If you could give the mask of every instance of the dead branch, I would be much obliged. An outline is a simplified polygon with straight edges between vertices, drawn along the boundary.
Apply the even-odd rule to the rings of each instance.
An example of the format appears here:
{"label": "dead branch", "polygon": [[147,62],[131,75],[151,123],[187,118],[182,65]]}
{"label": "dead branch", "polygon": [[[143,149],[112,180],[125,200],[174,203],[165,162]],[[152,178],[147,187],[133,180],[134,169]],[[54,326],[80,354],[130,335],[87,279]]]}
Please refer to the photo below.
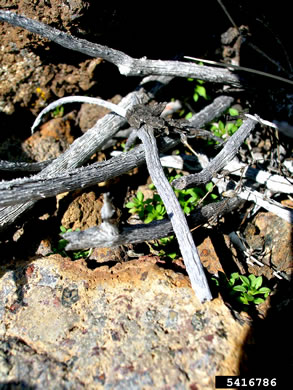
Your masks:
{"label": "dead branch", "polygon": [[85,103],[98,105],[106,108],[125,118],[126,114],[126,110],[124,108],[112,103],[99,98],[95,98],[84,96],[71,96],[67,97],[61,98],[47,106],[46,108],[41,111],[35,120],[33,124],[31,130],[33,134],[34,129],[38,126],[41,121],[41,119],[44,115],[57,107],[65,104],[77,102],[80,103]]}
{"label": "dead branch", "polygon": [[243,123],[236,133],[231,136],[225,144],[223,148],[209,164],[199,173],[184,176],[178,179],[175,179],[172,183],[173,186],[178,189],[182,189],[200,184],[201,183],[206,183],[212,179],[215,174],[225,167],[226,164],[234,158],[238,151],[241,145],[250,133],[254,128],[257,122],[255,120],[248,118]]}
{"label": "dead branch", "polygon": [[212,299],[212,297],[204,271],[203,267],[200,261],[199,255],[186,221],[185,217],[178,200],[164,173],[159,157],[153,128],[149,125],[146,124],[138,129],[138,136],[143,142],[147,166],[153,182],[163,202],[175,233],[188,275],[190,279],[192,287],[201,302]]}
{"label": "dead branch", "polygon": [[32,163],[22,162],[12,162],[8,161],[0,160],[0,171],[15,172],[38,172],[45,168],[47,166],[52,163],[53,160],[49,160],[41,162]]}
{"label": "dead branch", "polygon": [[233,85],[238,87],[242,85],[241,77],[238,73],[234,73],[226,69],[222,69],[177,61],[172,61],[150,60],[145,58],[139,59],[133,58],[120,51],[97,44],[92,43],[86,40],[74,37],[68,34],[37,21],[28,18],[9,11],[0,10],[0,20],[25,29],[29,31],[40,35],[68,49],[80,52],[89,56],[102,58],[116,65],[121,74],[128,76],[135,76],[158,75],[177,77],[191,77],[215,83],[220,83]]}
{"label": "dead branch", "polygon": [[267,198],[265,195],[258,192],[247,187],[243,186],[241,190],[237,195],[242,199],[252,201],[257,205],[273,213],[287,222],[293,224],[293,210],[284,206],[278,202],[277,202],[272,199]]}
{"label": "dead branch", "polygon": [[229,171],[233,175],[239,176],[251,179],[260,184],[264,184],[270,191],[274,193],[278,193],[293,194],[293,179],[268,172],[254,168],[244,163],[239,162],[236,157],[224,167],[225,171]]}
{"label": "dead branch", "polygon": [[[105,181],[123,174],[138,166],[142,165],[145,161],[144,148],[140,145],[128,152],[112,158],[107,161],[95,163],[87,167],[73,169],[78,164],[70,159],[75,154],[81,159],[87,151],[87,140],[81,141],[88,133],[93,131],[94,127],[74,142],[67,151],[39,174],[28,178],[16,179],[0,183],[0,207],[8,206],[7,209],[0,210],[0,222],[6,216],[12,224],[13,221],[10,216],[10,212],[14,210],[13,218],[19,206],[11,206],[24,202],[32,203],[32,202],[40,199],[54,196],[60,193],[87,187]],[[217,117],[231,105],[233,98],[226,96],[220,96],[198,113],[191,118],[190,122],[192,125],[200,128]],[[179,137],[175,139],[164,137],[158,140],[159,150],[163,153],[175,146],[180,142]],[[103,118],[95,124],[96,133],[96,137],[105,131]],[[109,114],[111,120],[106,122],[112,124],[114,117],[118,121],[119,117]],[[72,168],[67,170],[65,163]],[[56,171],[54,173],[54,167],[56,167]],[[74,145],[73,151],[70,151]]]}
{"label": "dead branch", "polygon": [[[124,118],[117,115],[109,113],[102,118],[90,129],[84,134],[73,142],[68,149],[48,166],[36,176],[45,183],[45,180],[56,175],[61,172],[73,170],[75,168],[82,165],[114,135],[125,122]],[[24,204],[20,204],[0,209],[0,227],[3,228],[11,224],[25,211],[33,206],[34,202],[31,199]],[[152,97],[152,93],[146,94],[143,89],[133,92],[126,96],[118,105],[127,110],[135,104],[148,101]]]}
{"label": "dead branch", "polygon": [[[78,250],[87,248],[106,247],[116,246],[142,242],[162,238],[174,233],[171,221],[168,219],[162,219],[164,220],[154,221],[148,224],[141,224],[125,226],[122,226],[120,232],[116,235],[115,239],[111,244],[100,235],[100,226],[93,227],[82,231],[76,231],[63,234],[62,235],[68,242],[65,250]],[[190,229],[196,226],[206,223],[212,218],[231,212],[239,207],[244,202],[235,196],[234,198],[226,199],[215,203],[211,203],[193,211],[187,218],[188,225]]]}

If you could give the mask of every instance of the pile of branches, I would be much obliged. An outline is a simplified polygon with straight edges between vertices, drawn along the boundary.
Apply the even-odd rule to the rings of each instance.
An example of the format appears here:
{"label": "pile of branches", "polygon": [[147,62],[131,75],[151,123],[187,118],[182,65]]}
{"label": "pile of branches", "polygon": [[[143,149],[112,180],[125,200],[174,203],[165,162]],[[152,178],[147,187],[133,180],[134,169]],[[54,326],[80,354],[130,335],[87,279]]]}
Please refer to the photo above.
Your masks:
{"label": "pile of branches", "polygon": [[[242,72],[234,68],[231,70],[180,61],[165,61],[133,58],[122,52],[77,38],[39,22],[11,12],[0,10],[0,20],[19,26],[47,38],[68,49],[78,51],[92,57],[99,57],[116,65],[121,74],[128,76],[145,76],[135,90],[123,98],[118,106],[99,99],[75,96],[61,99],[51,104],[39,115],[34,124],[33,129],[40,123],[42,115],[59,105],[78,101],[102,105],[113,111],[106,115],[82,136],[75,140],[65,152],[55,160],[41,163],[13,163],[4,161],[0,161],[0,170],[36,172],[33,176],[0,182],[0,227],[3,229],[10,225],[25,211],[34,205],[39,199],[51,197],[61,193],[87,187],[114,178],[146,163],[153,182],[164,203],[169,218],[146,225],[125,226],[120,228],[111,224],[113,212],[110,200],[106,195],[101,213],[103,221],[101,225],[84,231],[67,233],[62,236],[68,241],[67,250],[95,247],[104,247],[145,241],[166,236],[171,233],[175,233],[192,286],[199,300],[203,302],[212,298],[202,265],[190,231],[190,226],[206,222],[211,218],[229,212],[237,208],[244,199],[252,200],[261,206],[275,212],[286,220],[292,222],[293,218],[292,213],[275,202],[266,200],[258,191],[243,187],[234,190],[231,196],[197,209],[186,219],[172,188],[165,176],[159,156],[187,139],[195,136],[213,138],[212,134],[202,128],[219,116],[233,104],[233,97],[221,95],[189,120],[181,120],[167,119],[166,104],[148,105],[155,97],[158,92],[175,77],[187,77],[243,88],[249,81]],[[227,187],[227,181],[217,175],[230,164],[234,164],[234,170],[241,171],[241,177],[250,176],[252,171],[240,166],[235,169],[235,159],[241,145],[257,125],[277,127],[272,123],[268,122],[255,115],[247,115],[238,131],[227,140],[218,153],[212,160],[202,164],[201,172],[176,179],[172,184],[177,190],[216,180],[223,192]],[[93,154],[100,150],[127,122],[132,129],[128,141],[129,148],[137,137],[141,140],[141,144],[116,157],[87,166],[83,166]],[[284,187],[276,190],[292,193],[292,182],[278,175],[265,178],[265,183],[276,189],[276,185]]]}

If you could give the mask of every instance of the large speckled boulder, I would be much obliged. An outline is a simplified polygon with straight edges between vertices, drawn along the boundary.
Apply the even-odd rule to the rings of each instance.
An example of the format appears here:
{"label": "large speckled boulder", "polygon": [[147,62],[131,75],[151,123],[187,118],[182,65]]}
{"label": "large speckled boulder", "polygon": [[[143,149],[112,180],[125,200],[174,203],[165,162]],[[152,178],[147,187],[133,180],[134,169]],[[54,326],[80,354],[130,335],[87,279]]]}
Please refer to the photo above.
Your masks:
{"label": "large speckled boulder", "polygon": [[32,260],[29,264],[16,264],[14,270],[4,269],[0,284],[0,340],[0,381],[4,383],[21,381],[30,388],[79,389],[213,389],[215,374],[236,375],[239,371],[239,361],[242,355],[242,346],[250,328],[248,321],[235,319],[220,298],[201,305],[195,296],[185,275],[160,266],[160,260],[156,257],[143,257],[137,260],[117,264],[113,267],[101,266],[93,270],[87,269],[85,260],[72,261],[57,254]]}

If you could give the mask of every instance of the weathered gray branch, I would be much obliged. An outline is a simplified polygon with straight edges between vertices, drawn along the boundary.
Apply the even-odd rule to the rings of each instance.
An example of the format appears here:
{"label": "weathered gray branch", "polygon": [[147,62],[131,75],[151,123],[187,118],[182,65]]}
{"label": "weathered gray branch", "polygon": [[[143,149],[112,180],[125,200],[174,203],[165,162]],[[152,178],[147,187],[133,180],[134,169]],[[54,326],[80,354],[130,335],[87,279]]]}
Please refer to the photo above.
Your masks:
{"label": "weathered gray branch", "polygon": [[58,107],[65,104],[78,102],[79,103],[85,103],[98,105],[109,109],[122,117],[126,118],[126,110],[123,108],[113,103],[104,100],[99,98],[95,98],[84,96],[68,96],[70,97],[65,97],[53,102],[40,112],[33,124],[31,129],[32,133],[39,124],[43,115]]}
{"label": "weathered gray branch", "polygon": [[[110,243],[108,238],[105,239],[104,237],[100,235],[100,226],[93,227],[82,231],[76,231],[63,234],[62,235],[68,242],[65,250],[76,250],[88,248],[105,247],[117,246],[126,244],[143,242],[161,238],[174,233],[171,221],[168,219],[164,219],[159,221],[154,221],[149,224],[141,224],[122,227],[120,232],[116,236],[114,242]],[[229,198],[215,203],[211,203],[193,211],[187,218],[189,228],[191,228],[207,222],[212,218],[228,213],[238,208],[243,202],[240,198],[235,197],[233,198]]]}
{"label": "weathered gray branch", "polygon": [[[69,171],[83,164],[113,136],[125,122],[125,119],[115,114],[110,113],[101,118],[95,125],[84,134],[73,142],[67,150],[62,155],[57,158],[37,175],[36,175],[38,179],[45,180],[56,176],[59,172]],[[13,223],[18,216],[33,206],[34,200],[30,200],[24,204],[19,204],[15,206],[10,206],[0,209],[0,227],[3,228]],[[148,94],[143,89],[133,92],[126,96],[118,105],[127,110],[137,103],[147,102],[152,96],[152,94]]]}
{"label": "weathered gray branch", "polygon": [[184,176],[178,179],[175,179],[172,183],[173,186],[178,189],[183,189],[188,187],[195,186],[201,183],[206,183],[211,180],[214,174],[218,172],[227,165],[229,161],[233,159],[237,153],[241,145],[250,133],[254,128],[257,122],[252,119],[246,119],[236,133],[231,136],[225,144],[223,148],[209,164],[199,173]]}
{"label": "weathered gray branch", "polygon": [[158,152],[153,128],[147,124],[138,129],[138,137],[142,140],[145,152],[147,167],[153,182],[163,202],[175,233],[188,275],[190,279],[192,287],[198,298],[201,302],[212,299],[212,297],[204,271],[202,264],[201,264],[197,249],[195,245],[184,215],[178,200],[164,173],[163,169],[161,165]]}
{"label": "weathered gray branch", "polygon": [[[27,178],[17,179],[0,183],[0,207],[9,206],[5,209],[0,210],[0,222],[3,217],[3,212],[6,210],[10,219],[10,212],[22,206],[11,206],[19,203],[26,202],[30,203],[39,199],[55,196],[59,193],[87,187],[105,181],[123,174],[140,165],[145,163],[145,157],[143,149],[141,145],[128,152],[122,154],[107,161],[95,163],[90,166],[76,169],[65,170],[60,168],[62,161],[67,160],[69,168],[71,161],[69,158],[73,155],[73,151],[69,154],[66,152],[57,159],[53,161],[49,174],[44,169],[40,174]],[[233,98],[226,96],[220,96],[213,102],[191,118],[191,124],[197,127],[201,127],[218,116],[231,105]],[[165,137],[159,140],[159,149],[162,153],[177,145],[181,141]],[[80,142],[81,147],[76,146],[75,153],[82,156],[86,149],[86,144],[87,140]],[[102,125],[99,131],[96,136],[103,131]],[[84,136],[76,140],[75,143],[85,136],[89,131]],[[60,161],[57,167],[57,160],[62,160]],[[114,116],[117,120],[119,116]],[[56,173],[54,167],[56,163]],[[78,164],[74,163],[73,167]]]}
{"label": "weathered gray branch", "polygon": [[24,162],[13,162],[2,160],[0,160],[0,171],[15,172],[38,172],[45,168],[47,166],[52,163],[53,160],[49,160],[41,162],[30,163]]}
{"label": "weathered gray branch", "polygon": [[150,60],[145,58],[139,59],[133,58],[118,50],[116,50],[75,37],[37,21],[28,18],[9,11],[0,10],[0,20],[7,22],[13,25],[21,27],[29,31],[40,35],[68,49],[74,50],[93,57],[100,57],[116,65],[122,75],[130,76],[161,75],[175,77],[191,77],[215,83],[219,83],[230,84],[236,86],[241,86],[241,80],[239,74],[230,71],[226,69],[198,65],[191,63],[176,61],[172,61]]}

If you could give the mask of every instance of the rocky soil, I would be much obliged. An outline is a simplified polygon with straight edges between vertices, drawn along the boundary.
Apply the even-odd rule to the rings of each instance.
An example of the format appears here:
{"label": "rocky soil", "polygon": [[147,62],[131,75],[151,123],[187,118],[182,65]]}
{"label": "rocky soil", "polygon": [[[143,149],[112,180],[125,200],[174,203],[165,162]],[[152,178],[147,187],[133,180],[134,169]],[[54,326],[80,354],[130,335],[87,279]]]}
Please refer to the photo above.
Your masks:
{"label": "rocky soil", "polygon": [[[0,389],[214,389],[215,375],[287,375],[292,367],[290,313],[293,301],[290,281],[293,269],[291,225],[272,213],[262,210],[249,217],[249,202],[240,210],[209,227],[199,227],[194,236],[202,262],[210,276],[223,272],[237,272],[262,276],[273,292],[264,303],[245,311],[245,307],[235,306],[225,293],[213,288],[215,300],[201,305],[193,293],[182,260],[163,258],[143,244],[113,249],[97,248],[82,258],[75,259],[58,249],[60,228],[83,229],[100,224],[104,192],[113,193],[117,220],[129,218],[123,205],[126,197],[149,180],[147,170],[141,167],[123,176],[87,189],[58,195],[54,198],[42,200],[13,226],[0,234]],[[0,159],[12,161],[43,161],[58,157],[77,138],[106,113],[105,109],[88,105],[71,105],[63,114],[50,117],[35,134],[30,135],[30,126],[41,109],[59,97],[74,95],[100,96],[115,103],[138,85],[139,79],[122,77],[114,66],[100,59],[90,59],[78,53],[73,53],[24,30],[0,23],[0,143]],[[236,46],[221,45],[221,36],[231,25],[228,20],[219,8],[211,15],[207,4],[193,14],[185,9],[178,11],[149,9],[141,16],[129,6],[101,6],[92,1],[0,1],[0,8],[17,12],[83,38],[123,50],[130,55],[165,59],[184,54],[218,60],[224,58],[237,59]],[[275,35],[287,49],[287,32],[274,21],[279,14],[286,20],[280,10],[268,8],[266,13],[257,5],[253,10],[243,1],[237,9],[230,0],[225,4],[239,24],[248,25],[250,40],[286,64],[286,57],[276,42]],[[283,86],[269,94],[265,80],[258,83],[257,88],[235,94],[237,105],[268,120],[284,120],[292,124],[293,114],[292,94]],[[242,148],[243,160],[251,153],[260,153],[276,161],[278,157],[275,135],[260,130],[248,140],[251,148]],[[245,45],[240,55],[242,65],[277,73],[274,65]],[[232,242],[230,232],[240,231],[252,254],[262,261],[262,266],[247,262],[247,256]],[[162,100],[190,93],[188,83],[175,80],[161,95]],[[280,134],[280,150],[284,158],[292,157],[292,140]],[[101,161],[110,157],[110,150],[106,149],[93,155],[90,162]],[[289,207],[293,206],[291,196],[281,196],[279,200]],[[222,87],[206,86],[212,96],[216,96]],[[186,19],[186,29],[177,29],[179,19]],[[263,17],[270,29],[254,21]],[[206,102],[200,101],[194,110],[200,110]],[[3,173],[1,179],[11,178],[7,173]],[[199,30],[202,40],[196,39]],[[282,279],[275,276],[277,270]]]}

